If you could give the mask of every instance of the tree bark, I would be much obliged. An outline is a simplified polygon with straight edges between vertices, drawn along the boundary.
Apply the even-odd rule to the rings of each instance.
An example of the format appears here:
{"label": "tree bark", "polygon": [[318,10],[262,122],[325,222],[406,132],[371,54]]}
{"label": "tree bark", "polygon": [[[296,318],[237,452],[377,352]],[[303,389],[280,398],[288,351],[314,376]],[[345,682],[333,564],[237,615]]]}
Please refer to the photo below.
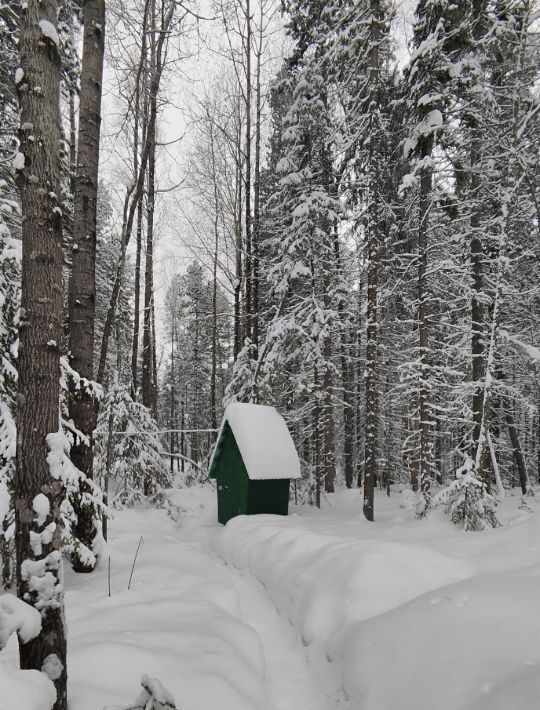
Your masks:
{"label": "tree bark", "polygon": [[[136,79],[134,104],[135,108],[133,138],[133,164],[134,176],[138,175],[139,163],[139,143],[145,144],[147,135],[148,103],[147,99],[146,82],[147,77],[143,67],[146,61],[147,41],[147,21],[148,9],[150,0],[146,0],[141,33],[140,57]],[[137,206],[136,239],[136,255],[134,281],[134,322],[132,340],[131,370],[132,374],[132,398],[137,399],[139,387],[138,359],[139,351],[140,316],[141,266],[143,224],[143,195],[141,194]],[[143,103],[141,133],[139,138],[139,130],[141,106],[141,92],[143,96]]]}
{"label": "tree bark", "polygon": [[[154,408],[155,401],[153,367],[153,351],[154,345],[152,335],[153,266],[153,248],[155,192],[155,163],[156,141],[156,125],[154,121],[152,133],[148,137],[150,145],[148,163],[147,202],[147,220],[144,299],[143,333],[142,370],[142,403],[156,415]],[[151,16],[151,45],[150,50],[151,54],[150,69],[151,77],[156,73],[155,18],[155,0],[151,0],[150,12]],[[157,96],[154,92],[150,97],[150,114],[157,115]]]}
{"label": "tree bark", "polygon": [[513,455],[518,473],[521,488],[523,495],[527,494],[531,487],[526,465],[525,458],[521,444],[517,427],[511,410],[507,408],[505,413],[505,417],[512,446]]}
{"label": "tree bark", "polygon": [[[59,431],[60,347],[62,335],[62,268],[63,254],[60,200],[60,63],[59,48],[55,38],[58,6],[55,0],[29,0],[26,9],[21,11],[20,40],[20,64],[25,76],[18,86],[20,110],[19,149],[24,158],[24,166],[18,173],[22,210],[22,272],[17,425],[17,459],[15,501],[17,577],[18,597],[39,609],[43,627],[37,637],[19,647],[21,669],[41,669],[46,658],[53,655],[58,659],[59,677],[54,681],[57,694],[54,710],[66,710],[66,643],[64,626],[61,548],[60,508],[64,495],[63,483],[48,464],[49,447],[46,436]],[[51,523],[55,526],[52,540],[37,547],[30,534],[39,534]],[[49,512],[44,521],[34,510],[34,500],[40,493],[48,500]],[[43,582],[46,574],[50,584],[50,595],[37,592],[33,582]]]}
{"label": "tree bark", "polygon": [[236,359],[242,347],[242,292],[243,270],[242,256],[243,250],[243,240],[242,219],[243,203],[242,199],[243,191],[242,187],[241,146],[240,148],[241,137],[239,136],[237,163],[236,171],[237,189],[237,204],[235,258],[235,273],[234,298],[234,359]]}
{"label": "tree bark", "polygon": [[369,90],[371,95],[370,108],[370,130],[368,164],[368,217],[367,240],[368,259],[367,278],[367,308],[365,386],[364,484],[363,511],[367,521],[374,521],[374,489],[377,478],[377,383],[379,330],[378,323],[378,283],[380,235],[379,190],[380,190],[379,139],[376,113],[379,105],[379,54],[381,10],[379,0],[372,0],[370,4],[371,15],[369,33]]}
{"label": "tree bark", "polygon": [[252,342],[258,349],[259,335],[259,272],[260,268],[259,259],[260,229],[260,198],[261,176],[261,132],[262,118],[261,114],[262,108],[261,71],[263,44],[263,6],[261,2],[260,9],[258,40],[256,52],[256,83],[255,90],[256,94],[255,103],[256,107],[255,144],[254,189],[252,237]]}
{"label": "tree bark", "polygon": [[251,96],[252,92],[251,79],[251,37],[252,37],[250,0],[246,0],[245,12],[246,22],[246,33],[245,44],[246,64],[245,68],[246,76],[246,90],[245,94],[246,102],[245,153],[245,262],[244,268],[245,276],[245,336],[251,338],[252,334],[252,255],[251,206]]}
{"label": "tree bark", "polygon": [[[430,201],[432,186],[432,174],[430,168],[422,167],[420,178],[418,244],[418,280],[417,284],[418,294],[418,336],[420,367],[419,402],[418,415],[419,419],[420,437],[418,475],[420,479],[420,490],[427,505],[430,499],[431,451],[430,438],[431,414],[429,403],[428,371],[429,343],[427,265],[428,267],[428,236]],[[423,138],[422,159],[430,155],[432,148],[432,137]]]}
{"label": "tree bark", "polygon": [[214,242],[212,276],[212,330],[211,363],[210,400],[211,428],[217,429],[217,356],[218,334],[218,305],[217,301],[218,291],[217,275],[219,251],[219,198],[217,182],[214,137],[214,126],[210,123],[210,135],[213,179],[214,215]]}
{"label": "tree bark", "polygon": [[141,279],[142,230],[143,212],[142,195],[137,208],[136,243],[136,253],[134,283],[134,321],[132,341],[131,371],[132,373],[132,398],[136,399],[138,395],[139,384],[138,379],[138,364],[139,342],[140,320],[140,301]]}
{"label": "tree bark", "polygon": [[[476,460],[478,447],[480,443],[484,416],[484,399],[485,395],[484,380],[486,374],[485,351],[485,317],[482,297],[484,290],[483,267],[483,247],[480,235],[479,172],[480,168],[478,164],[479,156],[478,138],[473,136],[471,148],[471,157],[469,169],[471,173],[470,182],[470,189],[473,201],[470,223],[471,236],[470,247],[470,253],[472,277],[471,322],[471,331],[472,382],[475,386],[472,398],[472,409],[473,425],[471,457]],[[479,477],[489,487],[489,474],[482,466],[477,473]],[[476,131],[477,127],[473,124],[472,131]]]}
{"label": "tree bark", "polygon": [[[79,116],[78,155],[75,188],[72,266],[68,302],[69,342],[71,366],[81,376],[92,382],[94,377],[93,360],[96,288],[95,283],[96,251],[96,221],[103,62],[104,58],[105,8],[104,0],[85,0],[83,17],[84,27]],[[69,411],[75,427],[87,437],[89,443],[76,439],[71,450],[71,458],[75,466],[89,479],[93,479],[93,460],[94,448],[93,433],[96,423],[94,398],[82,387],[72,387],[70,394]],[[93,507],[82,503],[83,496],[90,491],[88,485],[82,482],[80,494],[75,497],[74,507],[77,518],[74,535],[88,548],[92,549],[95,536],[95,524]],[[95,566],[89,564],[75,552],[72,559],[73,568],[79,572],[90,572]]]}

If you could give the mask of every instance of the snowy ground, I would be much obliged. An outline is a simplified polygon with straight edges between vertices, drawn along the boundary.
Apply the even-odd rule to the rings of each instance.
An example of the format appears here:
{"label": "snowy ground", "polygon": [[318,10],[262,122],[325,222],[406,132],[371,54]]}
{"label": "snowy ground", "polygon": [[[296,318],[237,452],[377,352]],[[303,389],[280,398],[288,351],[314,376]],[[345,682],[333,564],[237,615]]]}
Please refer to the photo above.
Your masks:
{"label": "snowy ground", "polygon": [[[358,491],[342,491],[326,501],[322,512],[311,508],[294,509],[290,517],[260,516],[235,518],[224,528],[217,525],[214,495],[211,489],[175,491],[174,499],[184,512],[177,523],[160,511],[142,510],[119,512],[110,527],[111,593],[109,597],[106,559],[92,575],[67,574],[67,618],[69,633],[70,710],[98,710],[109,704],[123,705],[135,699],[142,673],[158,677],[184,710],[371,710],[534,710],[540,696],[540,615],[537,604],[540,587],[540,514],[519,510],[519,496],[507,496],[500,514],[506,526],[488,533],[464,533],[454,528],[443,514],[433,514],[428,520],[416,521],[404,494],[377,499],[377,522],[369,524],[361,518]],[[140,536],[144,541],[138,555],[130,591],[126,588]],[[13,644],[1,656],[13,663]]]}

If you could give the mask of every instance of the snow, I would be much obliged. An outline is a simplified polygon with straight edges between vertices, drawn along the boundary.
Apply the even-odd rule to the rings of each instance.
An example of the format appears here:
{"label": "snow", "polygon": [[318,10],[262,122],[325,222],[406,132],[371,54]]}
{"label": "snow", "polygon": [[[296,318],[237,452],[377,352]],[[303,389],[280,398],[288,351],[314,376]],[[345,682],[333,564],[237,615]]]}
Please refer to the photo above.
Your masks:
{"label": "snow", "polygon": [[25,157],[23,153],[19,152],[17,152],[13,160],[12,164],[14,169],[17,170],[23,170],[25,166]]}
{"label": "snow", "polygon": [[0,710],[51,710],[56,698],[56,693],[53,683],[42,673],[36,670],[21,670],[8,667],[0,663]]}
{"label": "snow", "polygon": [[16,70],[15,75],[15,84],[17,85],[21,83],[24,78],[24,70],[20,67],[19,66]]}
{"label": "snow", "polygon": [[442,112],[438,109],[433,109],[429,111],[424,120],[425,124],[432,130],[437,130],[441,128],[443,124],[443,119]]}
{"label": "snow", "polygon": [[44,37],[48,38],[52,42],[58,47],[59,45],[59,37],[56,29],[53,24],[49,21],[45,19],[40,19],[38,24]]}
{"label": "snow", "polygon": [[[21,567],[21,578],[28,582],[28,589],[36,595],[35,607],[39,610],[56,609],[60,607],[62,602],[63,589],[63,585],[59,578],[59,570],[61,570],[61,556],[59,551],[55,550],[40,560],[33,560],[27,559],[22,562]],[[37,538],[31,538],[31,542],[36,548],[40,547]]]}
{"label": "snow", "polygon": [[281,520],[271,516],[237,517],[230,521],[215,542],[221,558],[259,581],[283,617],[289,620],[307,651],[309,662],[330,701],[329,708],[373,710],[415,710],[435,707],[440,710],[530,709],[540,688],[538,641],[540,620],[536,607],[540,575],[539,518],[519,512],[519,496],[507,496],[502,505],[507,526],[485,533],[463,533],[450,524],[447,517],[435,512],[426,520],[416,521],[410,511],[400,507],[400,497],[377,499],[380,523],[366,523],[359,515],[361,500],[357,492],[349,491],[334,497],[326,512],[305,511]]}
{"label": "snow", "polygon": [[42,545],[48,545],[52,542],[54,534],[56,530],[56,522],[50,522],[41,532],[30,531],[30,542],[34,556],[39,557],[42,553]]}
{"label": "snow", "polygon": [[[488,710],[515,708],[524,710],[535,707],[540,693],[540,656],[537,649],[540,627],[537,608],[539,576],[536,572],[521,572],[503,580],[499,575],[483,575],[421,596],[400,608],[353,628],[337,650],[344,660],[344,683],[350,698],[362,699],[362,710],[387,710],[398,707],[404,710],[426,707],[426,699],[435,699],[437,710]],[[379,676],[381,665],[393,669],[392,682],[369,682]],[[417,683],[406,682],[413,677],[420,679]]]}
{"label": "snow", "polygon": [[[88,575],[77,575],[66,569],[68,590],[66,594],[67,624],[70,631],[70,655],[68,665],[70,681],[69,698],[70,710],[93,710],[109,705],[126,706],[137,694],[142,674],[159,679],[182,710],[266,710],[263,653],[257,633],[239,618],[239,596],[226,567],[207,554],[197,542],[183,540],[177,525],[162,511],[140,509],[119,511],[109,525],[111,538],[98,570]],[[197,504],[195,512],[199,529],[213,525],[214,509],[211,515],[200,509]],[[140,535],[145,540],[139,552],[130,591],[127,586]],[[111,597],[108,596],[107,553],[111,558]],[[214,492],[209,488],[204,502],[214,501]]]}
{"label": "snow", "polygon": [[32,505],[33,509],[37,514],[37,524],[42,525],[45,521],[50,512],[50,502],[48,498],[43,493],[39,493],[38,495],[34,497]]}
{"label": "snow", "polygon": [[41,670],[49,679],[53,681],[58,679],[61,675],[63,670],[63,665],[59,657],[55,654],[49,654],[44,660],[42,665]]}
{"label": "snow", "polygon": [[227,422],[233,433],[243,459],[249,477],[253,480],[288,478],[300,478],[300,461],[285,421],[274,407],[244,403],[232,403],[226,409],[210,467],[220,452],[219,443],[224,433]]}
{"label": "snow", "polygon": [[9,491],[7,485],[6,481],[0,479],[0,523],[2,523],[4,519],[9,512],[10,508],[10,503],[11,499]]}
{"label": "snow", "polygon": [[[530,512],[519,508],[521,496],[509,489],[499,508],[502,527],[479,533],[463,533],[440,510],[419,521],[414,514],[414,495],[395,486],[390,497],[376,495],[377,522],[368,524],[361,516],[361,495],[357,490],[340,491],[324,500],[322,511],[298,505],[291,516],[239,516],[223,527],[217,524],[215,492],[209,486],[172,491],[169,495],[177,523],[161,511],[144,508],[118,511],[109,525],[109,541],[96,571],[80,576],[67,569],[66,613],[69,632],[69,710],[126,706],[140,691],[140,677],[158,696],[184,710],[299,710],[429,710],[533,710],[540,692],[540,619],[537,611],[540,574],[540,516],[532,498]],[[17,649],[12,645],[0,654],[0,673],[13,664]],[[127,586],[140,536],[144,541],[137,559],[130,591]],[[57,667],[51,658],[44,668],[51,678]],[[14,702],[10,707],[36,710],[36,706]],[[107,571],[109,554],[111,561],[110,597]]]}
{"label": "snow", "polygon": [[22,641],[26,642],[36,637],[39,633],[41,629],[41,617],[38,611],[11,594],[5,594],[0,597],[0,650],[6,645],[8,639],[12,634],[17,633]]}
{"label": "snow", "polygon": [[[52,683],[41,672],[34,670],[21,670],[6,663],[4,655],[0,654],[0,710],[50,710],[56,698],[56,692]],[[23,643],[35,638],[41,630],[41,616],[37,610],[10,594],[5,594],[0,597],[0,651],[5,647],[11,635],[17,634]]]}
{"label": "snow", "polygon": [[500,335],[508,341],[514,343],[520,347],[526,353],[528,357],[535,361],[540,361],[540,348],[534,346],[524,342],[508,333],[507,331],[501,330]]}
{"label": "snow", "polygon": [[175,701],[172,695],[166,690],[158,679],[148,677],[147,675],[143,675],[141,683],[147,690],[148,694],[152,696],[156,701],[162,704],[166,704],[175,705]]}

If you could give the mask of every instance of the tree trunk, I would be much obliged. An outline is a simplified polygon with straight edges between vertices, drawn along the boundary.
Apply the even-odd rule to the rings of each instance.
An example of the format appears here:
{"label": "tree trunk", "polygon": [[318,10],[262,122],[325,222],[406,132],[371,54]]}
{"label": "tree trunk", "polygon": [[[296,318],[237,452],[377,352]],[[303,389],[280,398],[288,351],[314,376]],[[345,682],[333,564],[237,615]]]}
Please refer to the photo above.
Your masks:
{"label": "tree trunk", "polygon": [[[338,303],[338,320],[341,326],[342,333],[339,350],[342,388],[344,436],[343,450],[344,477],[347,488],[352,488],[354,475],[353,468],[353,438],[354,414],[351,387],[351,370],[347,348],[347,339],[345,332],[348,325],[345,317],[343,300],[341,298]],[[334,250],[334,258],[338,274],[342,275],[342,264],[337,223],[335,221],[333,230]]]}
{"label": "tree trunk", "polygon": [[333,412],[332,397],[332,375],[330,367],[331,351],[331,341],[329,333],[325,339],[324,348],[324,353],[325,367],[323,381],[323,396],[324,398],[322,410],[323,428],[323,440],[324,444],[323,457],[324,484],[325,492],[330,493],[334,493],[335,473],[334,448]]}
{"label": "tree trunk", "polygon": [[[18,85],[20,110],[19,151],[24,157],[24,165],[18,173],[22,210],[22,273],[20,339],[18,361],[17,460],[15,500],[17,577],[17,595],[41,611],[42,627],[38,637],[19,647],[20,668],[41,670],[46,657],[57,658],[58,677],[54,681],[57,694],[54,710],[66,710],[66,650],[61,547],[60,506],[64,497],[64,488],[58,470],[51,471],[47,458],[50,451],[46,436],[59,431],[60,366],[59,362],[62,333],[62,268],[63,254],[60,203],[60,56],[55,37],[58,7],[55,0],[28,0],[26,9],[21,12],[20,63],[25,78]],[[47,500],[49,511],[44,521],[34,509],[34,501],[39,494]],[[38,547],[34,540],[50,523],[55,526],[51,541]],[[40,583],[47,586],[47,594],[36,590]]]}
{"label": "tree trunk", "polygon": [[2,530],[0,533],[0,554],[2,561],[2,587],[7,591],[13,582],[12,554],[13,554],[11,543],[6,539],[6,534],[10,525],[9,524],[8,516],[5,516],[2,525]]}
{"label": "tree trunk", "polygon": [[537,424],[537,483],[540,483],[540,398],[537,402],[537,418],[536,416]]}
{"label": "tree trunk", "polygon": [[379,134],[376,115],[379,104],[379,64],[380,20],[381,12],[379,0],[372,0],[370,4],[371,14],[370,24],[369,73],[369,90],[371,94],[370,111],[370,128],[368,166],[368,215],[367,238],[368,261],[367,276],[367,308],[365,386],[365,406],[364,483],[363,512],[368,521],[374,521],[374,489],[377,478],[377,377],[379,328],[378,321],[378,282],[380,226],[379,201],[380,179],[379,150]]}
{"label": "tree trunk", "polygon": [[505,417],[512,446],[513,456],[518,472],[520,485],[523,495],[527,494],[531,487],[528,475],[525,458],[521,444],[517,427],[512,413],[510,409],[507,409],[505,413]]}
{"label": "tree trunk", "polygon": [[141,278],[142,231],[143,209],[143,201],[141,196],[137,209],[136,244],[136,253],[134,283],[134,321],[132,343],[131,370],[132,374],[132,398],[136,399],[138,395],[139,382],[138,381],[138,360],[139,342],[140,320],[140,300]]}
{"label": "tree trunk", "polygon": [[[147,219],[144,302],[143,327],[142,374],[142,403],[156,415],[154,408],[155,402],[153,368],[153,351],[154,345],[152,335],[153,267],[153,245],[155,194],[155,164],[156,142],[156,123],[154,120],[152,132],[148,134],[149,146],[147,194]],[[151,0],[150,9],[150,70],[151,84],[157,71],[156,60],[156,0]],[[151,92],[149,109],[151,115],[157,115],[157,93]]]}
{"label": "tree trunk", "polygon": [[243,250],[242,218],[243,204],[242,197],[243,193],[242,184],[241,152],[240,143],[241,138],[239,138],[238,157],[236,177],[238,186],[237,193],[238,200],[237,204],[236,231],[235,260],[234,308],[234,359],[236,359],[242,347],[242,292],[243,270],[242,256]]}
{"label": "tree trunk", "polygon": [[[147,99],[146,82],[147,77],[143,67],[146,60],[147,42],[147,21],[148,9],[150,0],[146,0],[141,34],[140,60],[136,79],[134,104],[135,108],[133,138],[133,164],[134,176],[138,175],[139,165],[139,129],[141,105],[141,92],[143,96],[143,104],[140,142],[144,145],[147,137],[148,103]],[[138,397],[139,384],[138,361],[139,349],[140,313],[141,264],[143,229],[143,195],[141,194],[137,206],[136,239],[136,255],[134,281],[134,322],[132,340],[132,350],[131,361],[132,383],[131,393],[134,400]]]}
{"label": "tree trunk", "polygon": [[313,390],[315,393],[315,403],[313,413],[313,429],[314,443],[312,448],[313,458],[313,468],[315,475],[315,506],[320,509],[321,505],[321,497],[322,469],[321,462],[322,434],[323,428],[321,424],[321,410],[319,398],[320,394],[318,380],[319,379],[317,370],[315,367],[313,382]]}
{"label": "tree trunk", "polygon": [[261,135],[262,115],[261,69],[263,45],[263,5],[260,4],[260,23],[258,35],[258,43],[256,53],[256,84],[255,88],[256,94],[255,105],[256,103],[255,150],[254,185],[253,218],[252,233],[252,341],[258,349],[259,335],[259,267],[260,221],[260,198],[261,176]]}
{"label": "tree trunk", "polygon": [[[473,424],[471,457],[476,460],[484,423],[484,399],[485,395],[484,380],[486,372],[485,363],[485,318],[482,297],[484,289],[483,276],[483,247],[479,232],[480,226],[479,181],[479,152],[478,139],[473,137],[471,149],[471,157],[469,170],[471,171],[470,190],[473,197],[472,213],[470,220],[471,237],[470,246],[470,253],[472,276],[471,321],[471,332],[472,381],[475,386],[472,398],[472,410]],[[476,475],[489,487],[489,473],[482,466]],[[478,130],[473,126],[473,131]]]}
{"label": "tree trunk", "polygon": [[[69,343],[72,368],[82,377],[92,382],[94,376],[93,361],[96,287],[95,282],[96,250],[96,221],[102,82],[104,51],[105,11],[104,0],[87,0],[84,4],[84,28],[79,115],[78,157],[75,187],[72,266],[69,288]],[[91,395],[83,388],[72,387],[69,402],[69,412],[76,428],[86,436],[89,443],[76,439],[71,450],[71,458],[75,466],[89,479],[93,479],[93,458],[94,448],[93,433],[96,423],[95,404]],[[87,548],[92,549],[95,536],[95,523],[93,506],[81,504],[83,496],[90,492],[89,485],[82,483],[80,494],[75,497],[74,508],[77,519],[75,535]],[[75,552],[72,559],[73,568],[79,572],[90,572],[95,567]]]}
{"label": "tree trunk", "polygon": [[246,0],[245,12],[246,20],[246,35],[245,42],[246,64],[245,70],[246,74],[246,116],[245,139],[245,261],[244,269],[245,277],[245,336],[251,338],[252,334],[252,245],[251,222],[251,96],[252,92],[251,81],[251,47],[252,37],[250,0]]}
{"label": "tree trunk", "polygon": [[[108,419],[108,432],[106,450],[106,461],[104,481],[104,496],[103,501],[105,506],[108,506],[109,500],[109,484],[114,461],[114,452],[115,448],[114,443],[115,411],[114,402],[111,402],[111,407]],[[102,515],[102,534],[105,541],[108,541],[108,514],[105,510]],[[115,386],[117,383],[115,380]]]}
{"label": "tree trunk", "polygon": [[[428,286],[427,282],[429,221],[430,199],[432,188],[432,172],[430,167],[422,167],[420,178],[418,241],[418,280],[417,284],[418,294],[418,337],[420,366],[419,401],[418,412],[420,432],[420,439],[418,473],[420,481],[420,489],[426,505],[430,502],[431,453],[430,431],[431,425],[431,413],[429,405],[429,362]],[[421,159],[430,156],[432,151],[432,136],[422,138]]]}
{"label": "tree trunk", "polygon": [[216,169],[215,149],[214,142],[214,126],[210,125],[210,132],[212,164],[214,203],[214,239],[213,260],[212,283],[212,333],[211,356],[210,404],[211,428],[217,429],[217,358],[218,324],[218,306],[217,302],[218,290],[217,274],[219,251],[219,200]]}
{"label": "tree trunk", "polygon": [[362,404],[363,398],[363,388],[364,380],[361,365],[363,349],[362,336],[362,293],[363,285],[360,271],[356,302],[356,314],[354,346],[355,350],[354,367],[355,398],[354,415],[354,425],[356,440],[355,448],[356,452],[356,483],[359,489],[363,482],[363,461],[364,463],[363,451],[365,444],[363,437]]}

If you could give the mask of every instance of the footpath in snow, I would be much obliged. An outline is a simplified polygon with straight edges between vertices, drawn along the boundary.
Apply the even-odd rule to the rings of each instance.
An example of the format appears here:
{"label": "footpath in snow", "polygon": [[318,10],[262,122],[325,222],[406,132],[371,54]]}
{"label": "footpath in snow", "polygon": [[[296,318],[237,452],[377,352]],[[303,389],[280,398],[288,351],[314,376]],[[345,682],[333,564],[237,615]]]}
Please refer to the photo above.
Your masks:
{"label": "footpath in snow", "polygon": [[[182,710],[437,710],[536,710],[540,693],[540,616],[537,609],[540,584],[540,514],[519,509],[519,496],[507,495],[500,514],[505,526],[487,533],[462,533],[438,512],[422,522],[415,519],[404,494],[377,498],[377,522],[368,523],[362,519],[358,491],[342,491],[326,501],[322,511],[307,507],[294,509],[289,517],[265,516],[238,517],[224,527],[217,525],[214,492],[209,488],[174,491],[171,496],[182,512],[176,523],[162,511],[137,509],[117,513],[110,527],[111,596],[108,591],[107,554],[103,555],[99,569],[89,575],[76,575],[66,568],[69,695],[70,710],[101,710],[108,705],[125,706],[137,696],[142,674],[159,678]],[[17,664],[14,640],[0,655],[7,673]],[[144,539],[135,567],[130,590],[126,589],[140,536]],[[0,710],[16,710],[5,706],[0,691]]]}
{"label": "footpath in snow", "polygon": [[[183,520],[175,524],[163,511],[147,510],[118,512],[110,527],[111,593],[109,598],[106,566],[85,577],[68,572],[66,601],[70,648],[70,710],[100,710],[106,705],[124,705],[136,698],[142,673],[157,677],[172,694],[180,710],[297,710],[304,707],[310,710],[326,710],[315,676],[306,663],[305,650],[287,621],[280,616],[258,581],[223,563],[209,548],[211,540],[223,530],[215,521],[216,515],[213,490],[177,492],[186,512]],[[141,535],[145,541],[139,552],[130,591],[127,586],[135,552]]]}

